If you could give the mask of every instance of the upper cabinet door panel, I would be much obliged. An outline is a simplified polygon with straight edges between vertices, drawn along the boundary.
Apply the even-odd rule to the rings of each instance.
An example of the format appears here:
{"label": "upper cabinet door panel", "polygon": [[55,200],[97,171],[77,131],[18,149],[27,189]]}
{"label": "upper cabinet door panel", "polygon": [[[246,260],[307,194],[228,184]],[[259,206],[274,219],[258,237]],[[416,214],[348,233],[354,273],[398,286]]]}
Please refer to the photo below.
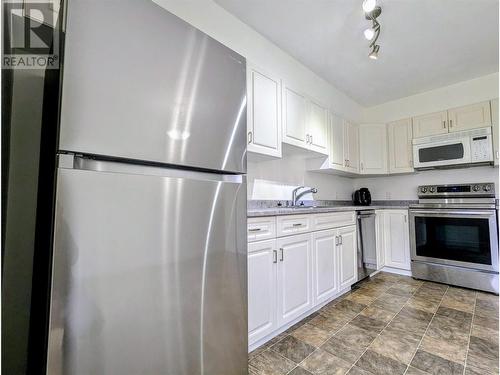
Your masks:
{"label": "upper cabinet door panel", "polygon": [[448,111],[449,121],[449,131],[453,132],[476,128],[491,126],[492,124],[491,118],[490,103],[489,101],[479,103],[455,108]]}
{"label": "upper cabinet door panel", "polygon": [[252,67],[248,67],[247,72],[248,77],[247,81],[248,95],[248,122],[249,140],[248,151],[254,152],[271,156],[281,157],[281,95],[280,80],[272,75],[257,70]]}
{"label": "upper cabinet door panel", "polygon": [[306,98],[302,95],[285,86],[284,85],[283,92],[283,142],[302,147],[307,147],[306,136]]}
{"label": "upper cabinet door panel", "polygon": [[358,126],[354,124],[344,120],[344,152],[345,158],[346,170],[353,173],[359,173],[359,130]]}
{"label": "upper cabinet door panel", "polygon": [[310,102],[308,123],[307,126],[307,133],[310,138],[309,142],[309,146],[312,150],[328,155],[328,134],[327,130],[328,124],[328,110],[322,106],[318,104],[313,101]]}
{"label": "upper cabinet door panel", "polygon": [[[61,115],[60,149],[77,152],[236,172],[246,172],[246,62],[244,58],[154,3],[149,1],[95,1],[73,0],[68,5]],[[114,29],[110,33],[110,19]],[[148,58],[143,58],[146,50]]]}
{"label": "upper cabinet door panel", "polygon": [[423,137],[440,134],[444,134],[448,132],[447,118],[447,111],[438,112],[429,114],[413,117],[413,137],[416,138]]}
{"label": "upper cabinet door panel", "polygon": [[412,149],[412,132],[411,119],[408,118],[390,123],[388,125],[389,161],[389,173],[402,173],[413,172]]}
{"label": "upper cabinet door panel", "polygon": [[329,139],[330,143],[329,147],[330,151],[330,163],[332,167],[339,168],[343,168],[345,163],[344,152],[344,127],[342,118],[330,112],[329,119]]}
{"label": "upper cabinet door panel", "polygon": [[383,174],[387,173],[387,132],[385,124],[377,124],[373,125],[359,125],[360,167],[360,172],[363,174]]}

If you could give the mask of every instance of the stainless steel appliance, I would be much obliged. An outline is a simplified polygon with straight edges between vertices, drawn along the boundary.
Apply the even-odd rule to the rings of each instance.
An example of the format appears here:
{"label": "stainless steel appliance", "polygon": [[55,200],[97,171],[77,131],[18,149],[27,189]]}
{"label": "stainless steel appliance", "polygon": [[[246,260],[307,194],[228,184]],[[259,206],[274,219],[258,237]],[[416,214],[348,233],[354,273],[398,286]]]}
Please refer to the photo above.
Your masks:
{"label": "stainless steel appliance", "polygon": [[497,293],[499,292],[498,233],[497,214],[495,208],[495,191],[493,183],[479,183],[475,184],[418,186],[419,203],[410,206],[410,230],[412,273],[414,277]]}
{"label": "stainless steel appliance", "polygon": [[208,374],[247,374],[246,202],[246,62],[244,58],[148,0],[117,0],[99,1],[73,0],[68,3],[61,115],[49,339],[48,374]]}
{"label": "stainless steel appliance", "polygon": [[493,161],[493,148],[491,131],[491,127],[478,129],[414,139],[413,141],[414,169],[429,169],[462,165],[477,164],[491,164]]}
{"label": "stainless steel appliance", "polygon": [[376,266],[377,262],[376,257],[376,237],[375,214],[375,210],[361,210],[357,212],[357,222],[358,244],[357,252],[358,268],[358,281],[359,281],[369,276],[376,271]]}

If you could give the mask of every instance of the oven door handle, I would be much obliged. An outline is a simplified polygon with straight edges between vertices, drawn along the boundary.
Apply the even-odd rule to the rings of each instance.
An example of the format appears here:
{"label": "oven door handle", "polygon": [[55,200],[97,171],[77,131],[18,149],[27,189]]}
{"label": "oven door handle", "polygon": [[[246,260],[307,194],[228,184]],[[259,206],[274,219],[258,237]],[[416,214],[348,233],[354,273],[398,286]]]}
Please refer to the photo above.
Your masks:
{"label": "oven door handle", "polygon": [[456,210],[444,210],[410,210],[410,215],[414,216],[418,216],[423,214],[433,216],[482,216],[487,217],[496,215],[494,210],[482,211],[478,211],[462,210],[464,211]]}

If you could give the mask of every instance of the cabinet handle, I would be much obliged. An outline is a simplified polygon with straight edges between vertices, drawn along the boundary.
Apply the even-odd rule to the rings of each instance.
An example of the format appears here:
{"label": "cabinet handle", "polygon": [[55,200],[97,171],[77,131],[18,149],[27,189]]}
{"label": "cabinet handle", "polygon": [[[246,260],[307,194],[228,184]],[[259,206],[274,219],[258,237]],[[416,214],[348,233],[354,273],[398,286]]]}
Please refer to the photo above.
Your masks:
{"label": "cabinet handle", "polygon": [[343,239],[341,234],[339,237],[339,245],[342,245],[343,243]]}
{"label": "cabinet handle", "polygon": [[247,230],[250,232],[257,232],[263,230],[260,228],[252,228]]}
{"label": "cabinet handle", "polygon": [[273,250],[273,263],[277,263],[277,250]]}
{"label": "cabinet handle", "polygon": [[251,131],[249,132],[248,133],[248,143],[251,144],[253,140],[253,135]]}
{"label": "cabinet handle", "polygon": [[314,136],[310,135],[310,142],[312,145],[313,141],[313,137]]}
{"label": "cabinet handle", "polygon": [[408,216],[404,215],[404,222],[407,223],[407,217]]}
{"label": "cabinet handle", "polygon": [[299,227],[303,225],[302,223],[293,223],[292,226],[295,227]]}
{"label": "cabinet handle", "polygon": [[444,119],[443,124],[443,128],[446,129],[446,122]]}
{"label": "cabinet handle", "polygon": [[500,152],[498,151],[496,151],[496,158],[499,159],[500,157]]}
{"label": "cabinet handle", "polygon": [[339,244],[339,237],[337,236],[335,236],[335,245],[338,246]]}
{"label": "cabinet handle", "polygon": [[283,261],[284,259],[284,249],[282,248],[280,248],[280,261]]}
{"label": "cabinet handle", "polygon": [[450,128],[453,127],[452,121],[450,118],[449,122],[449,126]]}
{"label": "cabinet handle", "polygon": [[361,170],[364,170],[364,166],[362,161],[360,164],[361,168]]}

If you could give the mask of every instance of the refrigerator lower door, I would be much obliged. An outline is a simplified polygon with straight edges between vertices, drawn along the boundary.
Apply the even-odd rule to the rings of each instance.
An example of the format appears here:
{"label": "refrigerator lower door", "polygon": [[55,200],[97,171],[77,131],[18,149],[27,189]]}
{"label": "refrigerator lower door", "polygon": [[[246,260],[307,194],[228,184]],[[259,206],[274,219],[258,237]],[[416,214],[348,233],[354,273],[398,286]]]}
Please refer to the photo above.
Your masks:
{"label": "refrigerator lower door", "polygon": [[244,175],[231,176],[103,162],[80,160],[73,169],[58,168],[58,177],[48,362],[47,374],[83,375],[91,374],[122,375],[151,374],[186,375],[201,374],[220,375],[247,374],[246,184]]}
{"label": "refrigerator lower door", "polygon": [[150,0],[72,0],[67,2],[67,19],[66,26],[59,149],[74,152],[157,162],[239,173],[245,173],[247,136],[246,121],[246,59]]}

